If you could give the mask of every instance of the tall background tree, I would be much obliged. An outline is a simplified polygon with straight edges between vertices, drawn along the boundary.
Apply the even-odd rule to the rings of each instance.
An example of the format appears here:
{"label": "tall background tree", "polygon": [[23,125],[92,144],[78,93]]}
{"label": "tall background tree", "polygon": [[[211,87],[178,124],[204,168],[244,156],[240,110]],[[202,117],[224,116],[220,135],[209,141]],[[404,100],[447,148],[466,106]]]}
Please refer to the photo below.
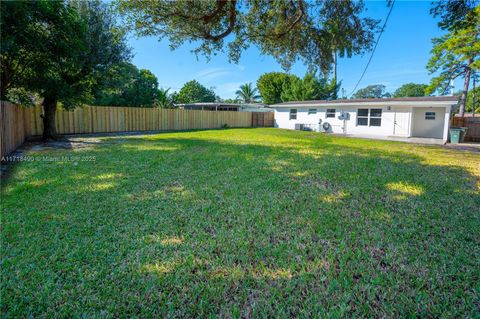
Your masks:
{"label": "tall background tree", "polygon": [[424,84],[406,83],[399,88],[393,93],[393,97],[397,98],[402,97],[417,97],[426,96],[426,90],[428,86],[428,85]]}
{"label": "tall background tree", "polygon": [[258,90],[251,84],[253,83],[247,83],[240,86],[239,90],[236,91],[236,93],[237,99],[244,103],[256,103],[260,99],[260,95],[258,94]]}
{"label": "tall background tree", "polygon": [[351,97],[354,99],[358,99],[377,98],[386,98],[391,96],[391,94],[387,92],[386,93],[386,89],[385,85],[378,84],[376,85],[370,85],[364,88],[357,90],[353,96]]}
{"label": "tall background tree", "polygon": [[459,112],[462,117],[464,115],[466,103],[471,77],[480,70],[480,63],[479,59],[480,53],[480,6],[478,1],[455,1],[449,2],[439,2],[432,8],[431,12],[435,17],[440,16],[441,20],[438,25],[449,33],[441,37],[432,39],[433,44],[432,55],[427,65],[427,69],[432,73],[438,74],[431,81],[427,91],[429,94],[437,91],[442,94],[445,94],[449,88],[450,81],[457,78],[463,79],[463,84],[462,93],[459,100]]}
{"label": "tall background tree", "polygon": [[[328,36],[331,46],[333,73],[333,83],[338,86],[337,73],[338,57],[342,58],[346,57],[350,58],[354,55],[362,54],[370,50],[373,47],[375,31],[378,31],[378,25],[379,21],[366,17],[361,18],[361,14],[364,9],[364,5],[362,1],[332,1],[332,3],[322,8],[320,16],[326,19],[324,23],[325,32],[324,36]],[[333,99],[337,98],[336,94]]]}
{"label": "tall background tree", "polygon": [[152,107],[156,105],[161,93],[158,87],[158,80],[154,74],[147,70],[140,70],[134,65],[128,62],[122,62],[114,65],[97,77],[97,82],[93,89],[93,104],[103,106],[139,106]]}
{"label": "tall background tree", "polygon": [[326,77],[318,76],[311,72],[307,72],[303,78],[299,78],[298,76],[291,74],[279,72],[264,73],[258,80],[257,84],[264,103],[268,104],[272,104],[289,101],[322,100],[328,100],[335,99],[340,85],[335,83],[334,79],[328,80]]}
{"label": "tall background tree", "polygon": [[282,102],[282,94],[285,87],[289,86],[291,81],[298,79],[298,77],[294,75],[289,74],[280,72],[272,72],[261,75],[257,81],[257,87],[261,95],[263,102],[267,104],[274,104]]}
{"label": "tall background tree", "polygon": [[284,84],[282,91],[281,98],[283,102],[290,101],[322,100],[329,100],[336,99],[339,87],[334,78],[330,81],[324,77],[318,77],[313,73],[307,73],[302,79],[295,77],[290,81]]}
{"label": "tall background tree", "polygon": [[194,42],[199,44],[194,53],[208,55],[220,50],[227,50],[231,61],[237,62],[243,51],[251,45],[258,47],[262,54],[271,55],[287,70],[297,60],[304,62],[312,71],[320,69],[325,75],[330,72],[335,52],[357,53],[370,48],[373,42],[374,34],[378,21],[363,17],[363,3],[351,1],[238,1],[234,0],[218,1],[169,1],[165,0],[155,1],[140,1],[118,0],[117,7],[140,36],[155,36],[168,39],[173,50],[186,42]]}
{"label": "tall background tree", "polygon": [[[116,19],[107,5],[97,1],[27,1],[23,2],[13,1],[11,2],[2,2],[1,23],[2,48],[1,55],[2,70],[1,79],[7,81],[5,89],[19,87],[39,94],[43,99],[43,111],[44,139],[54,138],[55,132],[55,116],[57,104],[61,103],[64,108],[72,108],[92,100],[92,87],[95,83],[96,75],[105,71],[112,65],[128,59],[131,55],[127,46],[124,31],[116,25]],[[2,98],[6,95],[2,84]],[[4,47],[4,39],[8,45]]]}
{"label": "tall background tree", "polygon": [[184,84],[184,86],[180,90],[176,99],[178,103],[188,103],[209,102],[215,102],[217,98],[214,91],[205,87],[195,80],[193,80]]}

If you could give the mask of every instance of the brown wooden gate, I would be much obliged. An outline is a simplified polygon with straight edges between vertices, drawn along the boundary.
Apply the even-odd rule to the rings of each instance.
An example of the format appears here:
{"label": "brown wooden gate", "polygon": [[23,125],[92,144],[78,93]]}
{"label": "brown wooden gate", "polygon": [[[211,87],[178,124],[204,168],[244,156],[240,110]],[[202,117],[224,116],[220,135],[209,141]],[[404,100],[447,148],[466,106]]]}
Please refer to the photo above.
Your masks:
{"label": "brown wooden gate", "polygon": [[252,112],[252,126],[255,127],[273,127],[274,125],[274,112]]}
{"label": "brown wooden gate", "polygon": [[466,127],[467,131],[465,137],[465,141],[467,141],[480,142],[480,117],[454,117],[452,126],[457,127]]}

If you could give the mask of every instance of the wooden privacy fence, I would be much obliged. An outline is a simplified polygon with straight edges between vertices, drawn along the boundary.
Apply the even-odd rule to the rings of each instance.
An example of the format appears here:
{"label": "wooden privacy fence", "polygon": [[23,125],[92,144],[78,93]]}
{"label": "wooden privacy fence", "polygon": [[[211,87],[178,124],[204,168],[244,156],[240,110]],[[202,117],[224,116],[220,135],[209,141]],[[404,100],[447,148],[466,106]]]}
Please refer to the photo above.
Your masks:
{"label": "wooden privacy fence", "polygon": [[[245,112],[188,110],[152,108],[124,107],[103,107],[87,106],[70,111],[59,109],[56,113],[56,130],[58,134],[75,134],[138,131],[174,130],[204,129],[219,128],[224,126],[233,127],[253,127],[252,119],[259,113]],[[41,107],[25,108],[6,102],[1,102],[1,134],[0,138],[1,148],[1,158],[13,151],[30,136],[41,135],[43,131],[42,114]],[[255,126],[273,126],[273,112],[263,116],[261,121],[256,119]]]}
{"label": "wooden privacy fence", "polygon": [[[252,114],[247,112],[211,111],[151,108],[126,107],[82,107],[72,111],[60,110],[56,111],[56,131],[60,134],[72,134],[118,132],[135,131],[178,130],[220,128],[225,125],[232,127],[251,127],[252,119]],[[43,131],[42,119],[40,118],[41,108],[37,107],[32,109],[25,120],[26,124],[29,129],[28,135],[40,135]]]}
{"label": "wooden privacy fence", "polygon": [[2,101],[0,107],[0,122],[1,126],[0,131],[0,159],[14,150],[22,144],[28,136],[29,129],[26,124],[25,119],[28,118],[29,110],[7,102]]}
{"label": "wooden privacy fence", "polygon": [[480,117],[454,117],[453,120],[453,125],[451,126],[460,127],[466,127],[467,131],[465,137],[465,141],[472,141],[476,142],[480,141]]}

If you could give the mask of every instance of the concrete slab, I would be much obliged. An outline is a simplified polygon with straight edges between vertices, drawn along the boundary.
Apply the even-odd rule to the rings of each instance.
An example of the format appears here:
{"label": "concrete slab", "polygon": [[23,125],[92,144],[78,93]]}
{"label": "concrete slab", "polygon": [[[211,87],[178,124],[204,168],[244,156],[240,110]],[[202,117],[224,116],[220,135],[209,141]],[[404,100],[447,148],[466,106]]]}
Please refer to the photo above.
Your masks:
{"label": "concrete slab", "polygon": [[431,138],[409,137],[388,136],[366,135],[362,135],[354,134],[356,135],[347,134],[345,135],[337,135],[339,136],[343,136],[356,138],[360,138],[380,140],[384,140],[404,142],[411,143],[423,144],[438,145],[443,145],[444,143],[442,139],[435,138]]}

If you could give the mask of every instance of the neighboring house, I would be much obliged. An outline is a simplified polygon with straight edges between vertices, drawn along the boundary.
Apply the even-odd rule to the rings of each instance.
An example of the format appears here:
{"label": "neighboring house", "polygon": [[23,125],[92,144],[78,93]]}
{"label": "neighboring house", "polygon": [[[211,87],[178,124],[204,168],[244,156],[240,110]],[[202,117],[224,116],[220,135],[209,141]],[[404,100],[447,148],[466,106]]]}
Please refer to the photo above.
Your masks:
{"label": "neighboring house", "polygon": [[275,127],[290,129],[302,129],[359,136],[386,137],[418,137],[442,139],[445,143],[448,138],[448,132],[451,110],[457,103],[458,98],[451,96],[436,97],[394,98],[376,99],[361,99],[321,101],[286,102],[269,106],[275,110]]}
{"label": "neighboring house", "polygon": [[252,104],[240,104],[240,107],[239,111],[248,112],[273,112],[274,110],[268,107],[268,105],[256,103]]}
{"label": "neighboring house", "polygon": [[244,104],[212,102],[200,102],[202,103],[197,103],[177,104],[178,107],[182,109],[197,110],[225,111],[233,111],[254,112],[269,112],[274,111],[263,104]]}

